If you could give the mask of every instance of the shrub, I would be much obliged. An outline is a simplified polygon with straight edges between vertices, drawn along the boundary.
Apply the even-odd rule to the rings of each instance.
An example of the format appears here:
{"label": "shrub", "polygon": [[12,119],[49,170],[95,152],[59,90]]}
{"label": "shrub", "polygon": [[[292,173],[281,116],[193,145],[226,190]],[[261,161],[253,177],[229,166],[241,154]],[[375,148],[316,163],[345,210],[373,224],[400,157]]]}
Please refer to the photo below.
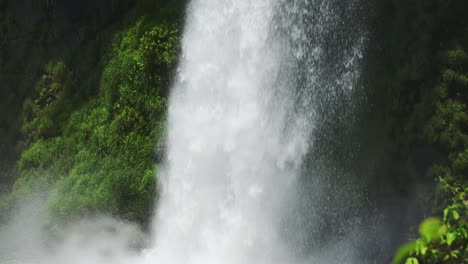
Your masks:
{"label": "shrub", "polygon": [[394,258],[393,263],[398,264],[406,259],[406,263],[428,263],[465,263],[468,259],[468,187],[460,187],[450,186],[448,183],[441,179],[443,187],[451,194],[451,204],[446,207],[443,211],[443,219],[442,221],[437,218],[430,218],[425,220],[420,226],[419,230],[421,237],[418,239],[408,243],[400,248]]}

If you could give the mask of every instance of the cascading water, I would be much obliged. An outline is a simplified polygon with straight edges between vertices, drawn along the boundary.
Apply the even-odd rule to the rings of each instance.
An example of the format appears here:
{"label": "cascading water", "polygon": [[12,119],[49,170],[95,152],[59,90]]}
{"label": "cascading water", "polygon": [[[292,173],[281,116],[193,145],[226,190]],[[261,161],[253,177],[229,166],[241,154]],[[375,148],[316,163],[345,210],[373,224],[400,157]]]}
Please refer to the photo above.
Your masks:
{"label": "cascading water", "polygon": [[307,149],[307,143],[305,130],[308,125],[300,120],[291,119],[288,110],[291,100],[286,92],[282,98],[277,98],[273,91],[284,81],[279,80],[284,47],[272,33],[271,27],[278,2],[274,1],[192,1],[183,42],[183,53],[177,81],[171,100],[169,120],[168,164],[165,173],[159,178],[162,182],[162,193],[155,230],[155,262],[172,263],[266,263],[284,258],[278,228],[280,218],[278,214],[289,186],[294,180],[298,164]]}
{"label": "cascading water", "polygon": [[[285,239],[288,228],[283,216],[293,197],[303,159],[313,143],[311,136],[318,114],[328,107],[316,105],[329,103],[340,94],[351,92],[357,78],[362,38],[348,38],[349,43],[339,45],[340,53],[332,56],[330,51],[337,51],[336,47],[327,47],[328,43],[337,45],[337,39],[326,39],[341,25],[340,14],[334,12],[337,4],[332,1],[229,0],[194,0],[189,4],[180,65],[171,98],[169,117],[167,165],[159,178],[162,192],[154,227],[154,249],[149,263],[292,263],[293,258],[288,247],[292,245]],[[351,12],[351,2],[344,6]],[[334,58],[333,62],[325,60]]]}

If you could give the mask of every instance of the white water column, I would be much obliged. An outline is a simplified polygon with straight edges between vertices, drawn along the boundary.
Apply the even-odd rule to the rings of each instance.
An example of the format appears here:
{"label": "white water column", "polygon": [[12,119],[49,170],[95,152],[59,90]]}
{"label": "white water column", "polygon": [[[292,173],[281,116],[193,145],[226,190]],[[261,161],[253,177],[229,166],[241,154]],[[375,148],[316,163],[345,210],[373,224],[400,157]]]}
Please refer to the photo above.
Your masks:
{"label": "white water column", "polygon": [[272,26],[279,2],[274,0],[194,0],[189,6],[177,79],[171,94],[169,113],[167,163],[159,177],[161,193],[154,226],[155,245],[149,263],[191,264],[247,263],[288,263],[288,257],[279,230],[281,219],[281,212],[289,187],[293,185],[301,159],[308,148],[307,137],[309,124],[291,114],[292,102],[284,82],[280,77],[280,70],[286,56],[287,47],[276,35]]}

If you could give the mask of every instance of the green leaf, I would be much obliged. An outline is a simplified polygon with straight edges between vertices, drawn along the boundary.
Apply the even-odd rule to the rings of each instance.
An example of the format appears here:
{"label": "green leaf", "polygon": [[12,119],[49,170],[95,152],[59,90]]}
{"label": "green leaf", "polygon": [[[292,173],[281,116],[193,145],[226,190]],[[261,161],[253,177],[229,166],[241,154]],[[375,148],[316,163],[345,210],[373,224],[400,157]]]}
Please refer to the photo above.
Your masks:
{"label": "green leaf", "polygon": [[399,264],[415,250],[416,246],[416,242],[414,241],[413,241],[405,244],[398,249],[392,261],[393,264]]}
{"label": "green leaf", "polygon": [[408,258],[405,263],[406,264],[419,264],[418,260],[415,258]]}
{"label": "green leaf", "polygon": [[454,232],[449,232],[447,235],[447,245],[449,245],[450,246],[453,242],[454,241],[456,240],[457,236],[458,235]]}
{"label": "green leaf", "polygon": [[454,211],[453,209],[452,214],[454,220],[458,220],[460,218],[459,214],[455,209]]}
{"label": "green leaf", "polygon": [[425,256],[427,252],[428,248],[429,247],[425,244],[424,244],[420,246],[419,250],[422,256]]}
{"label": "green leaf", "polygon": [[423,222],[419,227],[419,231],[422,237],[424,237],[427,241],[431,241],[439,237],[439,231],[442,225],[442,223],[439,219],[434,217],[435,218],[429,218],[424,221]]}

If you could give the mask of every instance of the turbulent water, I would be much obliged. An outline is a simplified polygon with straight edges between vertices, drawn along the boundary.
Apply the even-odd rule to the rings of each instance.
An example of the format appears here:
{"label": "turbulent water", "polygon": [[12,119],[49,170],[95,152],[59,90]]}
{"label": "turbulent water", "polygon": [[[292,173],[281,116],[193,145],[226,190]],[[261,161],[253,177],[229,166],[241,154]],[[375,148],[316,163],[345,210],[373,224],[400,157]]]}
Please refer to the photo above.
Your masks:
{"label": "turbulent water", "polygon": [[281,79],[282,65],[285,61],[285,48],[272,27],[278,5],[278,1],[230,1],[204,0],[191,2],[183,43],[183,53],[177,82],[173,91],[169,113],[169,136],[166,171],[160,176],[162,188],[158,217],[155,222],[155,261],[167,263],[259,263],[284,262],[284,250],[278,229],[281,218],[279,214],[289,187],[294,182],[301,159],[308,147],[307,132],[309,125],[306,119],[291,117],[291,94],[285,91],[287,82]]}
{"label": "turbulent water", "polygon": [[[283,216],[291,204],[305,156],[314,145],[312,133],[323,109],[315,105],[330,103],[341,94],[352,91],[359,75],[362,39],[349,37],[341,40],[339,27],[344,22],[337,11],[353,12],[352,1],[345,5],[329,1],[240,0],[236,1],[194,0],[189,6],[183,41],[183,52],[175,86],[172,92],[169,113],[168,148],[166,168],[160,177],[162,194],[154,227],[154,246],[152,258],[155,263],[289,263],[294,262],[295,256],[291,256],[293,243],[284,238],[298,230],[290,230]],[[330,51],[339,53],[331,55]]]}
{"label": "turbulent water", "polygon": [[[291,217],[291,212],[302,213],[290,208],[299,208],[298,197],[300,178],[304,177],[305,159],[319,145],[317,133],[327,127],[326,122],[338,104],[348,107],[359,76],[359,66],[364,38],[361,29],[350,25],[359,6],[357,1],[306,0],[192,0],[188,6],[181,58],[170,100],[168,134],[167,162],[159,176],[161,193],[153,226],[152,245],[144,256],[136,256],[122,249],[126,239],[99,238],[97,243],[88,243],[89,239],[80,236],[48,258],[37,252],[24,263],[108,263],[110,255],[115,263],[215,264],[297,263],[319,253],[296,249],[300,247],[307,248],[302,228],[314,219]],[[307,177],[314,177],[318,170],[307,172]],[[316,263],[332,263],[316,257]],[[316,202],[308,206],[324,206]],[[85,250],[91,245],[95,250]]]}

